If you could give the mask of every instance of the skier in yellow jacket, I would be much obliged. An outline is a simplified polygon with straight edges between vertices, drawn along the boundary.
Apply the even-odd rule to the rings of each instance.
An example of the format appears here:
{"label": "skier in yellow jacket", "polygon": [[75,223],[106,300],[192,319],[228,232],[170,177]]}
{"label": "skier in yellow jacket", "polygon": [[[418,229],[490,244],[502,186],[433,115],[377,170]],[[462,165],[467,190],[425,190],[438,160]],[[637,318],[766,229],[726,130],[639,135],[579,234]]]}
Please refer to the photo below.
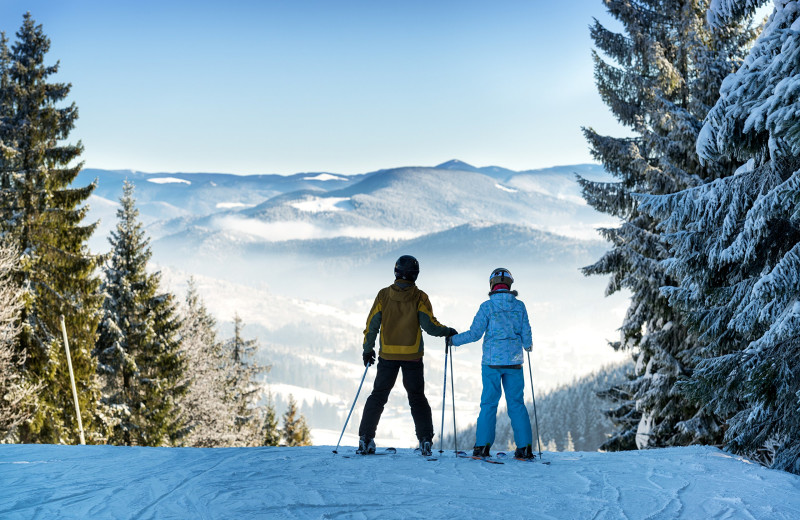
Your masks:
{"label": "skier in yellow jacket", "polygon": [[372,392],[365,404],[359,429],[359,447],[357,452],[365,455],[375,452],[374,438],[380,417],[401,368],[403,373],[403,384],[406,390],[420,448],[423,455],[430,455],[434,436],[431,409],[424,392],[423,349],[422,329],[432,336],[447,337],[456,334],[455,330],[441,324],[434,316],[428,295],[415,285],[419,270],[419,263],[413,256],[403,255],[395,263],[395,283],[380,290],[371,309],[364,334],[363,359],[365,366],[375,363],[374,341],[380,332],[377,372]]}

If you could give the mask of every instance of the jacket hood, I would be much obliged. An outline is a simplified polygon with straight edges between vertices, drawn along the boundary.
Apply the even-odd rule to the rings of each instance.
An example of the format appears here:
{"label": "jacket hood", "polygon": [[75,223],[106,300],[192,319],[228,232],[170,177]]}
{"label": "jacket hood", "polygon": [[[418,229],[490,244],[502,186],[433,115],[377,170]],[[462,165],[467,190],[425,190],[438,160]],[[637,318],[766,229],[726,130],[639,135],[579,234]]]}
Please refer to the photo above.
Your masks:
{"label": "jacket hood", "polygon": [[505,310],[506,310],[513,306],[517,295],[516,291],[508,292],[510,291],[496,291],[490,293],[490,301],[494,304]]}
{"label": "jacket hood", "polygon": [[413,282],[409,282],[405,280],[397,280],[394,284],[389,287],[389,296],[391,300],[405,302],[411,301],[417,298],[419,290]]}

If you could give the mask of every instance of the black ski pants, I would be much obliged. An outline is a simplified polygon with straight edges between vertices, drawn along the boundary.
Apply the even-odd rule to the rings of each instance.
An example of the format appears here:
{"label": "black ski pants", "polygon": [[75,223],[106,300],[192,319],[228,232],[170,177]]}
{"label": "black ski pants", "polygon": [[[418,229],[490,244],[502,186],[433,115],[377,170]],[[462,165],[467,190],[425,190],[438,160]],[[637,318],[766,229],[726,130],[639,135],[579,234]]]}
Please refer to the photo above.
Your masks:
{"label": "black ski pants", "polygon": [[429,439],[432,443],[433,435],[432,412],[424,391],[424,367],[422,359],[409,361],[388,360],[378,357],[377,371],[372,392],[365,404],[359,429],[359,436],[365,436],[371,439],[375,437],[377,426],[391,391],[395,384],[399,372],[402,368],[403,383],[408,395],[408,400],[415,425],[418,440]]}

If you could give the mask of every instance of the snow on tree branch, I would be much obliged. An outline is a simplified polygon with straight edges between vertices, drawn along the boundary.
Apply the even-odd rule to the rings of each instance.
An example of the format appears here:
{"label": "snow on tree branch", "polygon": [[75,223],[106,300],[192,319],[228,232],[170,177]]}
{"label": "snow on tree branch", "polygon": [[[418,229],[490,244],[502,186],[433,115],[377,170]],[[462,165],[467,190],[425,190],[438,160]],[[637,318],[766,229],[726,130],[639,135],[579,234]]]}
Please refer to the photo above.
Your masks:
{"label": "snow on tree branch", "polygon": [[707,16],[709,23],[713,26],[719,26],[734,18],[752,15],[757,8],[767,3],[768,0],[711,0]]}
{"label": "snow on tree branch", "polygon": [[21,291],[13,282],[11,274],[17,267],[19,256],[15,250],[5,244],[0,244],[0,442],[13,438],[16,427],[29,418],[32,413],[32,401],[39,387],[25,380],[19,368],[24,360],[24,354],[16,356],[14,346],[19,330],[18,319],[22,308]]}

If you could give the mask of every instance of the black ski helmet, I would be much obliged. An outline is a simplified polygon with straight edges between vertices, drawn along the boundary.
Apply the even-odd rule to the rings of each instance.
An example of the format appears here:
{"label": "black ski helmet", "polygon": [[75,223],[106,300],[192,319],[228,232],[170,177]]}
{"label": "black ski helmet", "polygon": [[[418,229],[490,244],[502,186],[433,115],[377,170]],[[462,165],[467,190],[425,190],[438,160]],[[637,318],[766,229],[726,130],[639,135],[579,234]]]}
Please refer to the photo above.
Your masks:
{"label": "black ski helmet", "polygon": [[395,278],[415,282],[419,273],[419,263],[415,257],[408,255],[403,255],[396,261],[394,270]]}
{"label": "black ski helmet", "polygon": [[510,288],[514,281],[513,277],[508,269],[500,267],[493,270],[490,276],[490,289],[493,289],[496,284],[504,284]]}

